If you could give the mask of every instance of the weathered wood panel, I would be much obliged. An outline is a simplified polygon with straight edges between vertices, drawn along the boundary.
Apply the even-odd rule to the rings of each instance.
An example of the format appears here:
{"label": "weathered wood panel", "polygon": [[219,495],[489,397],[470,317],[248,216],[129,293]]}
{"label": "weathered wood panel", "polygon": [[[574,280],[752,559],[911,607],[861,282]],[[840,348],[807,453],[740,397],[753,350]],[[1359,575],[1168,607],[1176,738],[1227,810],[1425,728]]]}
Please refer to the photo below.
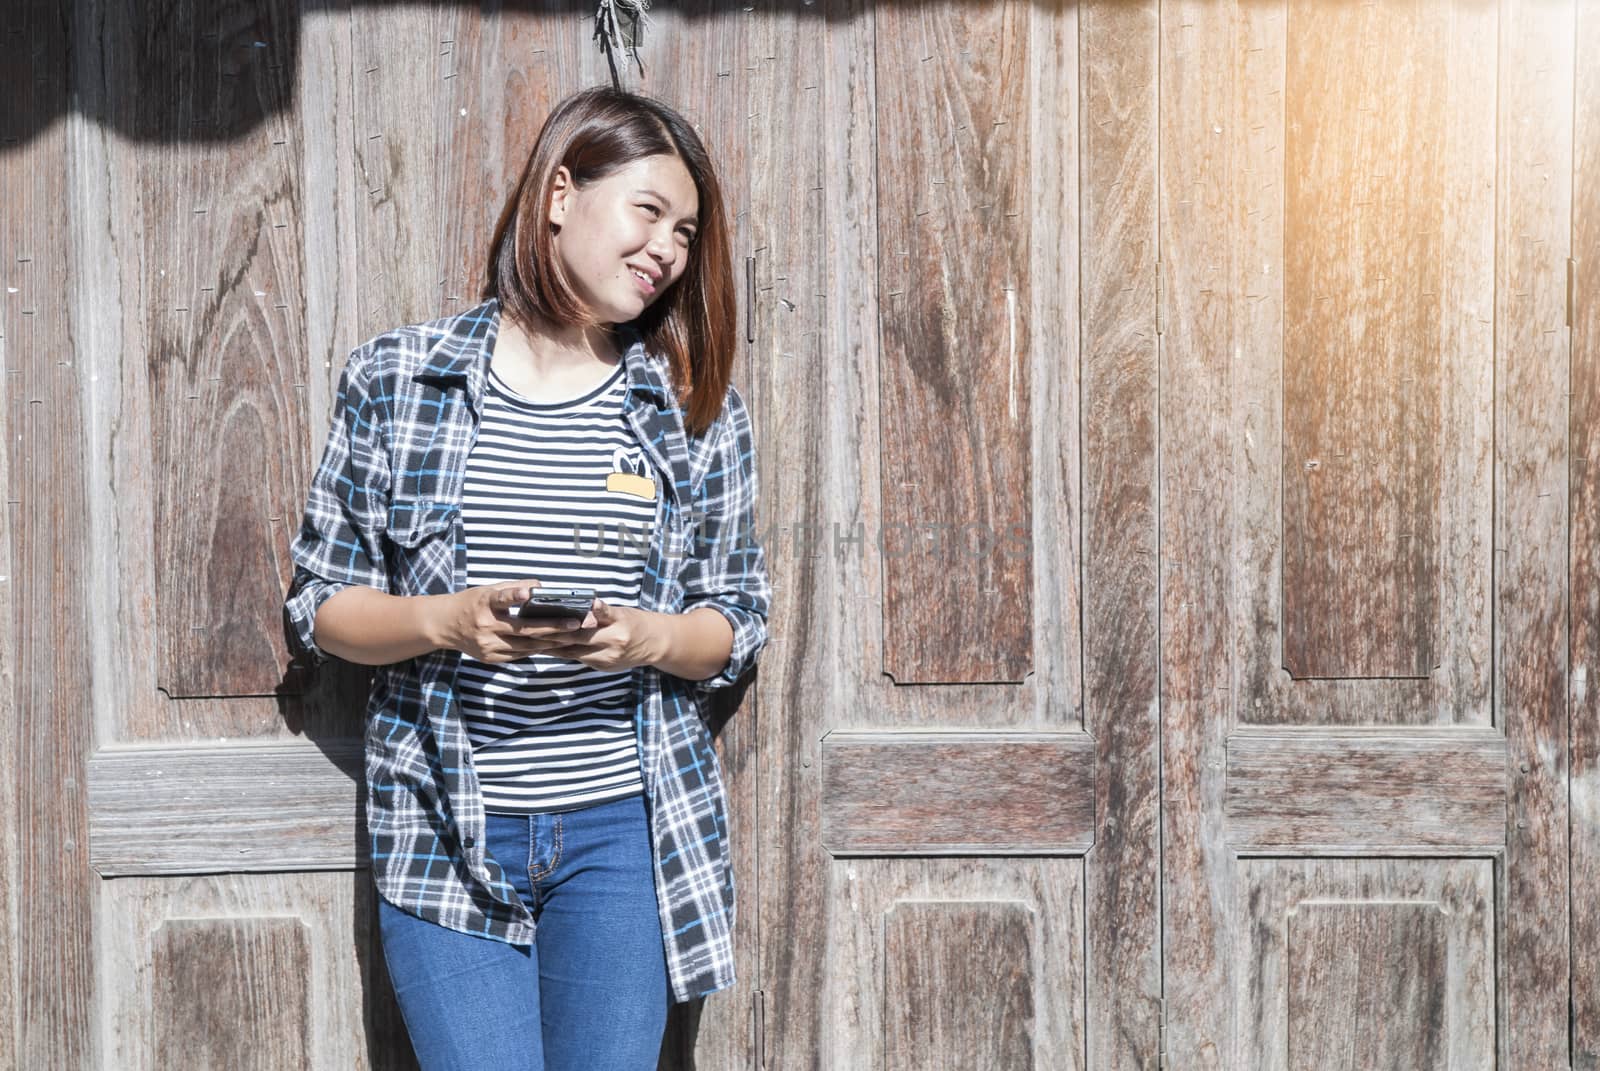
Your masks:
{"label": "weathered wood panel", "polygon": [[1283,667],[1295,678],[1425,677],[1434,669],[1438,624],[1438,457],[1441,441],[1439,386],[1442,248],[1448,8],[1440,1],[1356,5],[1290,0],[1287,7],[1286,139],[1284,143]]}
{"label": "weathered wood panel", "polygon": [[[392,997],[375,932],[372,885],[365,871],[303,874],[206,875],[186,877],[128,878],[99,882],[95,909],[102,929],[117,938],[103,942],[92,966],[102,997],[103,1058],[90,1066],[145,1071],[174,1067],[301,1067],[385,1071],[416,1066]],[[287,1045],[296,1036],[304,1036],[306,1058],[284,1058],[282,1051],[269,1051],[265,1062],[230,1061],[251,1038]],[[226,1005],[241,1009],[230,1029],[213,1033],[203,1019]],[[171,1059],[162,1051],[164,1031],[173,1050],[193,1049],[194,1057]],[[217,951],[209,965],[192,954],[199,942]],[[384,993],[385,1004],[363,1006],[361,993]],[[281,970],[257,958],[264,952],[280,957]],[[268,928],[266,949],[254,931],[264,919]],[[197,1058],[210,1046],[219,1056],[209,1064]],[[286,1028],[301,1015],[307,1015],[306,1030]]]}
{"label": "weathered wood panel", "polygon": [[312,1013],[304,980],[310,972],[311,949],[305,925],[292,916],[219,919],[166,919],[151,936],[152,1053],[155,1066],[249,1071],[312,1066]]}
{"label": "weathered wood panel", "polygon": [[1088,1065],[1096,1068],[1147,1064],[1159,1046],[1161,971],[1159,899],[1160,809],[1159,733],[1158,412],[1159,365],[1154,311],[1159,209],[1156,172],[1159,3],[1097,2],[1080,7],[1081,164],[1080,263],[1084,584],[1084,724],[1097,743],[1095,847],[1085,859]]}
{"label": "weathered wood panel", "polygon": [[1450,987],[1447,918],[1438,901],[1304,901],[1290,908],[1285,945],[1289,1066],[1342,1071],[1424,1071],[1450,1068],[1445,1001]]}
{"label": "weathered wood panel", "polygon": [[1033,942],[1039,922],[1026,904],[975,901],[922,903],[903,901],[892,906],[885,916],[883,1006],[886,1011],[884,1068],[888,1071],[958,1067],[1026,1071],[1034,1067],[1035,1025],[1034,987],[1038,981]]}
{"label": "weathered wood panel", "polygon": [[1590,688],[1590,672],[1600,674],[1600,65],[1583,58],[1600,55],[1600,6],[1579,3],[1577,12],[1573,179],[1570,425],[1570,641],[1568,688],[1569,731],[1572,749],[1569,771],[1571,902],[1572,1067],[1577,1071],[1600,1070],[1600,897],[1589,892],[1600,887],[1600,678]]}
{"label": "weathered wood panel", "polygon": [[[284,675],[281,654],[259,680],[259,698],[175,698],[161,690],[164,635],[172,626],[158,574],[202,576],[200,599],[224,608],[225,623],[207,633],[215,667],[232,666],[234,639],[250,650],[282,641],[281,590],[288,577],[287,541],[298,520],[313,455],[326,431],[325,353],[342,313],[340,256],[351,255],[338,207],[348,194],[348,138],[335,133],[350,118],[338,99],[338,81],[316,73],[341,64],[333,16],[288,17],[264,29],[247,11],[240,32],[152,26],[146,14],[84,10],[94,38],[129,42],[128,47],[84,50],[75,69],[84,110],[98,116],[76,141],[74,217],[89,246],[106,251],[84,260],[84,292],[127,297],[83,303],[78,310],[80,343],[93,357],[93,374],[84,377],[87,446],[83,471],[94,550],[86,558],[95,627],[84,632],[96,680],[94,724],[100,740],[119,741],[286,735],[285,731],[349,733],[359,718],[365,671],[325,672],[305,697]],[[173,527],[157,512],[158,483],[219,505],[230,499],[260,481],[258,506],[276,496],[283,508],[256,512],[262,531],[225,530],[220,538],[266,551],[241,551],[253,565],[221,575],[186,561],[195,548],[167,546]],[[215,396],[242,420],[251,412],[273,414],[268,436],[216,461],[182,462],[162,443],[188,434],[161,429]],[[203,399],[182,398],[179,416],[159,410],[174,363],[160,356],[163,332],[209,308],[211,326],[184,330],[182,358],[195,368],[226,353],[229,370],[191,371]],[[205,125],[174,123],[168,82],[190,86],[201,67],[211,71],[212,98],[201,95],[187,105]],[[206,169],[223,152],[234,185],[264,174],[284,183],[282,198],[217,188]],[[237,84],[259,66],[262,79],[289,80],[294,90],[262,95]],[[229,465],[248,454],[249,481],[204,466]],[[176,73],[165,81],[140,63],[146,51]],[[195,272],[225,273],[232,282],[215,288]],[[252,226],[263,240],[253,252],[240,246]],[[211,246],[198,248],[188,233],[210,230]],[[211,451],[210,444],[186,439],[188,454]],[[182,507],[195,518],[212,509]],[[233,483],[217,491],[218,473]]]}
{"label": "weathered wood panel", "polygon": [[1569,1065],[1569,867],[1567,657],[1568,630],[1567,545],[1569,333],[1566,329],[1567,262],[1571,248],[1573,150],[1574,4],[1541,0],[1503,6],[1499,66],[1496,335],[1499,392],[1495,422],[1496,710],[1508,742],[1509,799],[1498,969],[1503,1003],[1502,1062],[1509,1068]]}
{"label": "weathered wood panel", "polygon": [[147,363],[153,470],[146,491],[154,494],[154,571],[158,652],[157,685],[170,697],[273,694],[287,653],[281,621],[281,593],[290,575],[286,537],[304,500],[296,501],[297,475],[311,464],[303,445],[306,414],[300,359],[305,343],[299,296],[304,292],[300,140],[289,136],[285,113],[291,107],[298,12],[282,1],[248,10],[173,2],[107,11],[104,33],[131,47],[104,49],[106,84],[117,87],[112,120],[119,128],[141,130],[164,149],[155,152],[137,143],[121,147],[131,189],[140,200],[139,287],[132,295],[136,345]]}
{"label": "weathered wood panel", "polygon": [[[774,1070],[812,1068],[850,1033],[848,980],[838,976],[817,953],[825,944],[802,935],[826,933],[841,910],[838,865],[821,849],[820,742],[846,695],[859,694],[870,655],[851,641],[877,615],[868,573],[877,566],[863,533],[853,533],[871,477],[854,466],[863,415],[875,412],[871,396],[843,405],[872,363],[846,317],[869,318],[871,280],[853,258],[870,237],[873,148],[859,115],[871,115],[872,81],[858,64],[871,52],[870,16],[853,0],[826,0],[809,9],[789,2],[757,4],[751,63],[749,146],[749,244],[735,254],[755,299],[747,310],[754,398],[761,498],[756,521],[774,588],[769,645],[761,657],[759,706],[746,741],[754,849],[759,862],[743,885],[741,919],[754,918],[760,969],[746,984],[756,1066]],[[816,524],[817,540],[801,542],[789,525]],[[866,218],[844,211],[852,201],[867,206]],[[840,551],[837,539],[864,536]]]}
{"label": "weathered wood panel", "polygon": [[1228,612],[1229,540],[1233,510],[1228,491],[1239,477],[1233,445],[1247,416],[1233,411],[1234,319],[1243,280],[1234,253],[1245,219],[1233,147],[1242,139],[1262,136],[1237,125],[1235,95],[1249,90],[1251,73],[1236,43],[1233,8],[1204,0],[1167,0],[1161,10],[1159,177],[1162,209],[1159,315],[1161,327],[1160,586],[1163,936],[1166,1058],[1170,1067],[1225,1071],[1231,1042],[1231,973],[1236,943],[1229,911],[1234,860],[1224,837],[1224,764],[1231,709],[1231,658]]}
{"label": "weathered wood panel", "polygon": [[[755,377],[768,381],[765,437],[779,452],[763,467],[766,519],[777,600],[773,647],[764,655],[761,704],[784,712],[760,722],[761,796],[762,990],[754,994],[758,1057],[766,1067],[858,1066],[882,1052],[881,958],[860,969],[837,961],[833,951],[873,939],[878,915],[858,915],[848,905],[895,896],[901,871],[896,860],[831,859],[822,848],[821,741],[833,727],[865,731],[952,729],[1068,731],[1081,720],[1080,587],[1077,538],[1079,461],[1077,385],[1076,217],[1060,211],[1076,199],[1077,29],[1072,9],[1035,5],[1028,16],[1037,40],[1054,46],[1029,48],[1030,148],[1034,223],[1055,212],[1051,237],[1030,247],[1030,272],[1052,283],[1033,291],[1028,381],[1036,385],[1030,450],[1041,475],[1032,488],[1034,633],[1051,639],[1034,647],[1035,671],[1017,687],[971,684],[901,689],[883,672],[887,635],[881,613],[885,557],[903,544],[885,545],[882,430],[884,377],[880,370],[877,97],[899,89],[873,70],[883,9],[840,2],[820,12],[786,6],[774,28],[772,98],[785,120],[752,142],[752,191],[752,217],[756,226]],[[1070,992],[1039,993],[1063,1039],[1040,1051],[1041,1066],[1084,1066],[1081,977]],[[1008,880],[1019,860],[991,859],[960,866],[983,880]],[[826,942],[796,942],[796,932],[829,932]],[[825,51],[819,71],[810,58],[818,45]]]}
{"label": "weathered wood panel", "polygon": [[[836,1068],[1044,1068],[1074,1071],[1090,1067],[1084,1056],[1083,878],[1081,858],[1020,859],[989,867],[976,866],[971,859],[840,859],[838,904],[818,945],[827,950],[829,981],[840,989],[846,1019],[821,1035],[819,1048],[794,1066]],[[1014,1045],[1019,1036],[1029,1039],[1028,1062],[965,1060],[962,1045]],[[1020,1005],[1023,988],[1031,991],[1033,1022],[1008,1023],[1002,1018]],[[919,978],[912,993],[913,944],[930,946],[916,958],[935,974]],[[912,1038],[953,1042],[953,1050],[912,1047]],[[973,970],[985,981],[987,999],[976,1003]],[[963,942],[989,939],[976,930],[981,924],[998,944],[961,947]],[[1026,960],[1008,959],[1025,940],[1028,950]],[[964,979],[957,981],[956,964],[971,965]],[[768,1007],[769,1018],[785,1009]],[[924,1014],[936,1021],[912,1022]],[[958,1025],[956,1016],[976,1021]]]}
{"label": "weathered wood panel", "polygon": [[1094,829],[1095,742],[1086,734],[938,732],[846,733],[832,731],[822,739],[822,846],[833,855],[951,854],[1008,855],[1087,852],[1092,845]]}
{"label": "weathered wood panel", "polygon": [[[1263,858],[1239,860],[1234,908],[1241,913],[1236,970],[1237,1046],[1225,1066],[1256,1071],[1285,1071],[1310,1067],[1491,1069],[1501,1065],[1495,1059],[1494,937],[1496,916],[1493,860],[1332,859],[1308,860]],[[1390,996],[1412,1000],[1408,1005],[1383,1004],[1381,1012],[1359,1020],[1361,1007],[1337,974],[1359,948],[1374,951],[1361,972],[1367,986],[1381,990],[1383,977],[1397,981]],[[1443,965],[1411,934],[1386,926],[1381,913],[1397,909],[1430,912],[1438,917],[1421,936],[1430,940],[1434,926],[1443,933]],[[1391,1057],[1387,1062],[1340,1062],[1343,1058],[1325,1059],[1322,1047],[1327,1035],[1372,1045],[1386,1020],[1395,1035],[1370,1055]],[[1437,1038],[1436,1047],[1423,1049],[1417,1036]],[[1326,950],[1334,939],[1343,941],[1336,955]],[[1405,1062],[1425,1051],[1425,1062]]]}
{"label": "weathered wood panel", "polygon": [[[1215,122],[1232,141],[1239,290],[1231,383],[1228,389],[1241,430],[1233,436],[1237,481],[1230,495],[1232,591],[1230,621],[1236,685],[1235,720],[1252,723],[1325,725],[1492,724],[1490,701],[1494,419],[1495,79],[1496,11],[1490,4],[1457,3],[1446,20],[1442,108],[1434,109],[1434,127],[1417,133],[1443,145],[1442,184],[1431,196],[1442,201],[1438,298],[1445,317],[1428,331],[1439,333],[1441,359],[1418,389],[1437,392],[1440,418],[1450,430],[1438,459],[1437,536],[1440,553],[1437,641],[1426,677],[1390,677],[1294,678],[1285,667],[1287,540],[1299,537],[1284,515],[1286,486],[1307,474],[1283,470],[1288,453],[1285,375],[1298,358],[1285,349],[1286,269],[1286,149],[1311,132],[1285,109],[1303,65],[1289,56],[1341,50],[1348,45],[1277,0],[1247,0],[1240,5],[1235,49],[1212,64],[1238,63],[1233,122]],[[1306,163],[1321,172],[1397,175],[1393,167],[1357,166],[1369,151],[1354,133],[1331,144],[1348,145],[1349,159],[1335,155]],[[1340,111],[1354,132],[1368,130],[1367,113]],[[1378,80],[1377,62],[1365,58],[1357,64]],[[1351,321],[1368,315],[1356,304]]]}
{"label": "weathered wood panel", "polygon": [[92,593],[84,567],[90,535],[83,521],[88,508],[81,477],[86,439],[81,388],[93,365],[77,343],[74,304],[78,260],[70,216],[69,151],[80,124],[71,117],[72,14],[51,2],[14,4],[5,21],[6,60],[0,82],[7,102],[0,120],[0,294],[0,353],[4,359],[8,556],[0,572],[9,605],[17,611],[6,639],[13,688],[0,711],[4,736],[0,757],[5,857],[0,866],[4,934],[0,1002],[0,1057],[22,1067],[90,1067],[95,1059],[91,952],[82,939],[94,926],[85,868],[86,802],[81,773],[90,742],[83,713],[92,705],[93,681],[84,671],[82,638],[94,625],[85,608]]}
{"label": "weathered wood panel", "polygon": [[348,869],[368,865],[362,742],[353,740],[316,746],[287,742],[227,746],[203,745],[102,749],[89,758],[88,770],[90,808],[89,863],[100,876]]}
{"label": "weathered wood panel", "polygon": [[1236,851],[1371,854],[1451,851],[1478,854],[1497,854],[1504,845],[1506,809],[1505,739],[1495,732],[1443,732],[1380,735],[1358,730],[1318,730],[1268,734],[1236,734],[1227,741],[1225,812],[1228,844]]}
{"label": "weathered wood panel", "polygon": [[1031,535],[1030,220],[1029,22],[1025,3],[885,6],[876,15],[878,253],[881,347],[880,447],[884,526],[884,670],[898,683],[1020,682],[1033,666],[1032,572]]}

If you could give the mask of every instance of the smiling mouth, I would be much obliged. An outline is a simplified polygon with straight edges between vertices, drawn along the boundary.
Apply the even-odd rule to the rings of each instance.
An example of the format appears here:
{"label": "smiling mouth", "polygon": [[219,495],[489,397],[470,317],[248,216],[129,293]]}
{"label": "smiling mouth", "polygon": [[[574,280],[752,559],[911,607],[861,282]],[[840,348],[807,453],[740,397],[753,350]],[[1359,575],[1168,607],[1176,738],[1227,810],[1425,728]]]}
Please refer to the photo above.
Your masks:
{"label": "smiling mouth", "polygon": [[656,289],[655,283],[646,275],[636,269],[630,268],[629,270],[630,274],[639,284],[642,289],[647,293],[654,293]]}

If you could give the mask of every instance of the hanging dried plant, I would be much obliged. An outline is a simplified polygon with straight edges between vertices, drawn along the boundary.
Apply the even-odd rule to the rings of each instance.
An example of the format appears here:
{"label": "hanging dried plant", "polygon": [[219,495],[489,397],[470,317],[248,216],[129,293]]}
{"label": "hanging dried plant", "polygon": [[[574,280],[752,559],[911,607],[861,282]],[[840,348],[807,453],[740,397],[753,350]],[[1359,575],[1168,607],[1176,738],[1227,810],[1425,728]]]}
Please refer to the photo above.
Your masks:
{"label": "hanging dried plant", "polygon": [[601,50],[606,55],[614,88],[621,88],[617,59],[618,53],[632,56],[643,78],[644,69],[638,55],[638,47],[642,42],[643,32],[649,23],[648,13],[649,0],[599,0],[595,18],[595,37]]}

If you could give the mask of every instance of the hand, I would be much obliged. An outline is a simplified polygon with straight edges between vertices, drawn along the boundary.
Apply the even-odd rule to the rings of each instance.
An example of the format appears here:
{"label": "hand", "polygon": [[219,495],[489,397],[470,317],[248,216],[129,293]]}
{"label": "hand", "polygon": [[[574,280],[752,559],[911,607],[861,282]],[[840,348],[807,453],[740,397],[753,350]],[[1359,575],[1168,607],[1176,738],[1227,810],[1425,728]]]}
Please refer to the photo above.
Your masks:
{"label": "hand", "polygon": [[521,582],[505,582],[474,587],[438,597],[437,610],[433,622],[440,646],[460,651],[477,660],[490,663],[503,663],[521,659],[544,650],[548,639],[575,632],[581,623],[575,621],[523,620],[513,611],[527,600],[533,588],[542,586],[538,579]]}
{"label": "hand", "polygon": [[535,650],[558,657],[570,659],[600,670],[622,670],[655,663],[659,657],[657,652],[661,638],[657,622],[658,616],[635,607],[613,606],[597,598],[579,628],[570,632],[542,636],[532,641]]}

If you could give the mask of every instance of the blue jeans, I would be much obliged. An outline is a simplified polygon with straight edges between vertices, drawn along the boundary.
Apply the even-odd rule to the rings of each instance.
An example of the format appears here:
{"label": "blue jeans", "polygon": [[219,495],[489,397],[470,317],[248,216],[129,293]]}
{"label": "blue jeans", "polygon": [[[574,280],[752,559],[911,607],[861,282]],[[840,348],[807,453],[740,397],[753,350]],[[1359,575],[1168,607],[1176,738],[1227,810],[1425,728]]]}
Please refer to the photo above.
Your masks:
{"label": "blue jeans", "polygon": [[524,816],[487,814],[487,851],[499,862],[536,919],[535,945],[530,948],[454,931],[406,912],[378,897],[378,919],[383,953],[413,1048],[424,1071],[656,1071],[668,1009],[667,971],[643,795],[637,795],[577,810]]}

